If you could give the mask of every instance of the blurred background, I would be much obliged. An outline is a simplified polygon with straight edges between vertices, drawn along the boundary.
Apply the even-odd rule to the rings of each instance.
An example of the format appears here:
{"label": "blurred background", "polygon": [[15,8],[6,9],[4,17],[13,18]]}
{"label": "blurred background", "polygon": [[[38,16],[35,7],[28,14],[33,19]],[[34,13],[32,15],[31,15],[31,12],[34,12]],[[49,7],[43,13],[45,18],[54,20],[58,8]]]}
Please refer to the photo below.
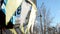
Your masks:
{"label": "blurred background", "polygon": [[[29,31],[29,33],[26,33],[26,34],[60,34],[60,0],[31,0],[36,5],[36,8],[37,8],[37,14],[36,14],[36,19],[35,19],[35,22],[34,21],[33,30],[32,30],[33,32],[31,32]],[[17,34],[24,34],[20,31],[21,29],[19,29],[19,26],[20,25],[19,22],[20,22],[20,13],[22,12],[20,11],[21,10],[21,6],[19,6],[19,8],[16,11],[12,18],[11,18],[11,20],[10,20],[14,26],[13,27],[14,27],[15,31],[17,31],[15,33],[17,32]],[[2,32],[3,34],[15,34],[13,32],[8,29],[2,30]],[[26,24],[28,22],[29,17],[27,17],[27,19],[25,20],[26,23],[24,23],[24,28],[26,29],[26,26],[27,24]],[[5,11],[5,5],[4,4],[2,8],[4,13],[6,13],[4,12]],[[4,0],[5,3],[7,3],[7,0]],[[22,5],[23,7],[26,7]],[[23,13],[25,13],[24,11]],[[27,9],[28,10],[28,9]],[[21,19],[22,20],[22,19]],[[30,29],[31,30],[31,29]],[[1,32],[0,32],[1,33]]]}

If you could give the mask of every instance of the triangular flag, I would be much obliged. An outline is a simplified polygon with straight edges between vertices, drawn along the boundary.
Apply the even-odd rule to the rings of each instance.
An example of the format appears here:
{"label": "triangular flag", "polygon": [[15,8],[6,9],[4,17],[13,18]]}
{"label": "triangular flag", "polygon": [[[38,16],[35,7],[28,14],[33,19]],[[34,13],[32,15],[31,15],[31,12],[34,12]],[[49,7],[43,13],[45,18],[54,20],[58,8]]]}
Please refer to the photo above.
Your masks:
{"label": "triangular flag", "polygon": [[6,6],[6,25],[7,25],[10,19],[16,10],[19,6],[19,4],[20,6],[23,0],[8,0]]}

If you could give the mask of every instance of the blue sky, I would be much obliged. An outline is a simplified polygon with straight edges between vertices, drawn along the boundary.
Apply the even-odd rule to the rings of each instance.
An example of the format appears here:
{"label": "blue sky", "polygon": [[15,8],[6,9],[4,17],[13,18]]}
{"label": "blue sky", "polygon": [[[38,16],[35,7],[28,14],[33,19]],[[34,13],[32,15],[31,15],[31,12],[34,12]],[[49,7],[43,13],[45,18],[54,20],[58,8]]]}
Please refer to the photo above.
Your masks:
{"label": "blue sky", "polygon": [[53,22],[52,20],[51,26],[56,26],[58,22],[59,24],[60,22],[60,0],[37,0],[37,7],[41,7],[43,1],[45,5],[47,10],[49,10],[50,8],[51,13],[51,17],[54,17]]}

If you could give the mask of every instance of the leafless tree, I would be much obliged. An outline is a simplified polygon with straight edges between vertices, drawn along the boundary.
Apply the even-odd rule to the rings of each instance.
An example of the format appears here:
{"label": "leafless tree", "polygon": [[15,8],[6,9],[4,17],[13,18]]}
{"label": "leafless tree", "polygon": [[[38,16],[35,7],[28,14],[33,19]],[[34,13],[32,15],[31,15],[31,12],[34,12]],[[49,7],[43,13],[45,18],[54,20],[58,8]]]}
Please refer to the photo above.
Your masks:
{"label": "leafless tree", "polygon": [[54,17],[49,16],[52,14],[50,14],[50,10],[47,11],[45,6],[43,2],[40,8],[40,28],[42,32],[42,33],[43,34],[43,33],[46,34],[47,30],[48,32],[48,26],[49,28],[50,24],[52,21]]}

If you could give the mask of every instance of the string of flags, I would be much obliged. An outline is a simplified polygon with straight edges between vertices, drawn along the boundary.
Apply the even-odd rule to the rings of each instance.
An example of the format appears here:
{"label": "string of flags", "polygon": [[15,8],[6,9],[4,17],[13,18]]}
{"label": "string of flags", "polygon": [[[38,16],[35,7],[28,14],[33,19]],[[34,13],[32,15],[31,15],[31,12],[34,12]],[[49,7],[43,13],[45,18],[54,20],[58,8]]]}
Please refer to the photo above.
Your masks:
{"label": "string of flags", "polygon": [[[34,22],[35,22],[35,18],[36,18],[36,12],[37,12],[37,9],[35,5],[31,0],[5,0],[5,3],[4,3],[2,8],[4,8],[4,11],[3,12],[5,13],[6,16],[6,26],[9,22],[12,17],[14,14],[19,6],[21,5],[22,7],[21,7],[21,14],[20,14],[21,16],[20,16],[20,19],[21,21],[19,22],[21,25],[20,26],[21,31],[25,34],[27,33],[27,31],[29,31],[30,27],[32,27],[31,29],[33,30]],[[28,22],[26,30],[25,31],[23,25],[24,24],[23,20],[25,21],[25,19],[26,17],[23,16],[27,16],[27,15],[29,11],[28,10],[26,11],[24,9],[28,7],[28,6],[33,7],[31,8],[31,12],[30,12],[29,21]],[[24,1],[27,1],[27,3],[30,3],[30,5],[27,4],[27,7],[23,6],[23,3]],[[10,31],[14,32],[14,34],[17,34],[13,27],[13,29],[10,29]],[[7,2],[6,1],[7,1]],[[23,8],[22,8],[23,7]],[[25,8],[24,7],[25,7]],[[24,8],[24,9],[23,9]],[[23,10],[24,10],[24,11]],[[5,12],[4,11],[5,11]],[[32,32],[33,32],[33,31]]]}

